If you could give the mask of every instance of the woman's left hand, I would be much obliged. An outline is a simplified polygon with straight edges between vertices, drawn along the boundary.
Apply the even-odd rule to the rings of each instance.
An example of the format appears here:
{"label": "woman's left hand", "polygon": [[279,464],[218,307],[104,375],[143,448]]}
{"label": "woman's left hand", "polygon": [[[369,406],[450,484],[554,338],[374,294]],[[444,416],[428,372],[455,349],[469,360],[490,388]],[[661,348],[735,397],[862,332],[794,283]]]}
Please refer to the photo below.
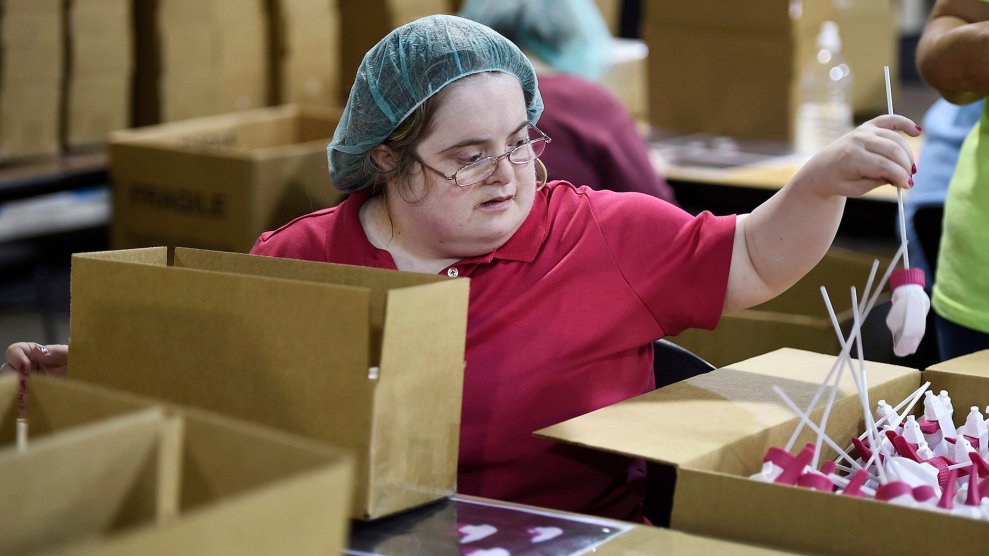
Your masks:
{"label": "woman's left hand", "polygon": [[907,189],[913,187],[913,175],[916,171],[912,150],[900,132],[914,137],[919,136],[922,130],[910,119],[897,115],[883,115],[866,122],[837,140],[811,158],[800,170],[793,181],[809,188],[823,196],[833,196],[858,197],[877,187],[888,184]]}

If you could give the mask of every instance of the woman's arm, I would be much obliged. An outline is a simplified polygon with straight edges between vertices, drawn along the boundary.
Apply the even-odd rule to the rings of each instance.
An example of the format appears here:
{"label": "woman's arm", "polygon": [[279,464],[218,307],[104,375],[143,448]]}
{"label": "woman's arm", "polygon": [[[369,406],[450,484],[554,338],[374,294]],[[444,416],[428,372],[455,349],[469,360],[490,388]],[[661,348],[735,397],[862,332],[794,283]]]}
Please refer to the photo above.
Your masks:
{"label": "woman's arm", "polygon": [[917,49],[917,62],[919,71],[926,82],[939,91],[946,100],[958,104],[966,104],[975,101],[989,93],[989,3],[978,0],[937,0],[930,15]]}
{"label": "woman's arm", "polygon": [[750,214],[739,217],[736,227],[724,312],[750,307],[768,300],[783,292],[808,272],[821,260],[833,241],[842,216],[846,197],[856,197],[885,184],[906,188],[912,187],[913,159],[911,150],[899,131],[916,137],[921,130],[913,121],[901,116],[880,116],[839,139],[809,160],[786,186]]}

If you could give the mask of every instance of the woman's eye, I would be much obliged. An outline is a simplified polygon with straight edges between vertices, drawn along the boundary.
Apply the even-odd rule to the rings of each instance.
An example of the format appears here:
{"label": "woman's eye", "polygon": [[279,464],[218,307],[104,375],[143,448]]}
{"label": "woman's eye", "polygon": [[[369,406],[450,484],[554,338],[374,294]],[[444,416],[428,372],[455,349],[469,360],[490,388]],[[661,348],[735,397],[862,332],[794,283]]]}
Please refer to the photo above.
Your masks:
{"label": "woman's eye", "polygon": [[465,153],[458,157],[458,161],[463,165],[470,164],[476,162],[482,158],[483,154],[479,152],[473,153]]}

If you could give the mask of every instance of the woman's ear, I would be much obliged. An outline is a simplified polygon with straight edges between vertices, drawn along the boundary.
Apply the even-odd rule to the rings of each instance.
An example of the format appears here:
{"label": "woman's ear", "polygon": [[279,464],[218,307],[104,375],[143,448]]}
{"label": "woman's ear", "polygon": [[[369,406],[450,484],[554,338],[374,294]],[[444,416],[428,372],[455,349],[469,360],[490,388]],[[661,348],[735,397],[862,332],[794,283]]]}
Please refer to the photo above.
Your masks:
{"label": "woman's ear", "polygon": [[388,146],[382,144],[373,148],[370,153],[373,160],[378,167],[387,172],[394,170],[397,164],[397,157],[394,151]]}

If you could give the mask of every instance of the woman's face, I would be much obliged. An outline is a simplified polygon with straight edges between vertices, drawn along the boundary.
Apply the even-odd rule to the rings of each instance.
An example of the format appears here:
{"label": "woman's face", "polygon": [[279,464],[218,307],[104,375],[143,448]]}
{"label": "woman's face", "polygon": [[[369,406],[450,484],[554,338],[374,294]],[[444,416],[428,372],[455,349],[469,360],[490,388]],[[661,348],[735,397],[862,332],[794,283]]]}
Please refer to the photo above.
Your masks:
{"label": "woman's face", "polygon": [[[395,232],[422,254],[439,258],[462,258],[485,254],[504,244],[519,228],[529,213],[533,203],[535,187],[534,162],[516,166],[505,157],[499,161],[492,175],[476,184],[462,188],[431,171],[418,166],[411,177],[412,195],[405,195],[414,202],[407,202],[400,194],[388,194],[388,200]],[[527,114],[522,88],[515,77],[499,72],[491,72],[467,77],[450,84],[443,90],[429,127],[415,151],[422,162],[447,176],[452,176],[462,167],[483,157],[501,155],[528,139]],[[390,184],[393,193],[398,184]]]}

